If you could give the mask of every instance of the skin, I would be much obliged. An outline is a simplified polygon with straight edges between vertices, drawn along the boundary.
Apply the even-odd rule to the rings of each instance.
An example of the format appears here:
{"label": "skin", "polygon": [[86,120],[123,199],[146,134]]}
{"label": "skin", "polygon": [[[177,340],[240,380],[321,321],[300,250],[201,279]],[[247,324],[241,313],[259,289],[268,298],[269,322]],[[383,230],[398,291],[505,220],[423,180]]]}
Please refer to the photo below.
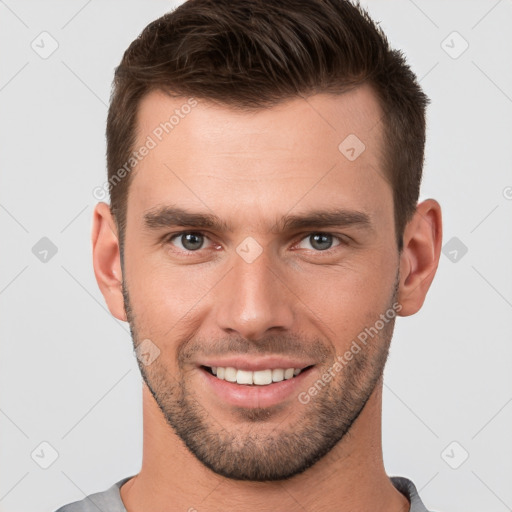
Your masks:
{"label": "skin", "polygon": [[[394,226],[392,189],[382,169],[382,111],[370,87],[363,86],[341,95],[318,94],[307,99],[297,98],[268,109],[245,113],[203,100],[136,166],[128,194],[124,260],[121,266],[118,231],[107,204],[99,203],[95,209],[92,235],[95,276],[111,312],[118,319],[130,322],[135,346],[147,338],[157,345],[161,355],[149,366],[139,363],[143,377],[144,448],[141,472],[122,486],[120,494],[128,512],[165,510],[230,511],[409,511],[408,500],[394,488],[384,470],[381,441],[382,372],[394,322],[390,323],[307,404],[300,403],[295,394],[273,408],[237,407],[224,403],[203,380],[197,364],[213,348],[229,356],[245,349],[245,356],[277,353],[290,356],[301,354],[316,360],[313,369],[304,378],[300,391],[307,391],[362,332],[398,302],[401,316],[414,315],[421,307],[438,266],[442,235],[440,206],[433,198],[421,202],[404,232],[404,250],[398,254]],[[367,214],[371,224],[301,228],[289,233],[273,229],[282,216],[332,208],[342,208]],[[151,230],[144,222],[144,215],[170,203],[194,212],[214,214],[232,226],[232,230],[198,230],[193,227],[163,226]],[[172,111],[188,100],[153,92],[144,98],[139,108],[137,148]],[[367,147],[355,161],[349,161],[337,147],[350,134],[355,134]],[[199,454],[192,451],[169,422],[170,417],[194,439],[190,426],[203,427]],[[231,471],[274,471],[272,482],[237,479],[222,474],[231,462]],[[169,239],[174,233],[203,231],[205,244],[197,251],[186,251],[183,238]],[[256,240],[263,252],[249,264],[235,250],[249,236]],[[333,235],[331,248],[319,251],[309,236],[319,232]],[[279,451],[294,432],[302,434],[294,440],[295,453],[288,458]],[[318,422],[322,412],[329,414],[331,431]],[[306,460],[322,447],[324,451],[316,461]],[[233,461],[244,456],[249,458],[239,469]],[[214,444],[213,440],[225,441],[223,452]]]}

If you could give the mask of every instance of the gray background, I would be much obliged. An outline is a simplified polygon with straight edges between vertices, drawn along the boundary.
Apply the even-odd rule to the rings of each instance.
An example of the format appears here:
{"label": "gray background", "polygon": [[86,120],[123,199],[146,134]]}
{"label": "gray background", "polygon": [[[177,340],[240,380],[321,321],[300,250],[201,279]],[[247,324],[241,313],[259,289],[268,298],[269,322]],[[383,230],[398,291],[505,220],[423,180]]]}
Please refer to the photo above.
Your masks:
{"label": "gray background", "polygon": [[[105,124],[112,73],[127,46],[146,24],[171,9],[173,4],[162,1],[26,1],[0,0],[0,126],[1,154],[0,217],[3,247],[0,269],[1,345],[0,370],[0,511],[52,511],[61,505],[109,487],[116,481],[139,472],[142,452],[141,378],[132,352],[128,326],[110,317],[92,272],[90,240],[93,189],[105,183]],[[435,510],[500,512],[512,509],[512,375],[511,368],[512,248],[510,218],[512,207],[512,74],[510,63],[512,44],[512,5],[511,1],[373,1],[364,3],[384,29],[393,45],[403,50],[430,98],[428,140],[422,198],[435,197],[443,207],[445,253],[423,309],[416,316],[398,319],[385,381],[383,429],[384,456],[388,474],[406,476],[414,480],[426,505]],[[56,255],[47,241],[46,236],[57,249]]]}

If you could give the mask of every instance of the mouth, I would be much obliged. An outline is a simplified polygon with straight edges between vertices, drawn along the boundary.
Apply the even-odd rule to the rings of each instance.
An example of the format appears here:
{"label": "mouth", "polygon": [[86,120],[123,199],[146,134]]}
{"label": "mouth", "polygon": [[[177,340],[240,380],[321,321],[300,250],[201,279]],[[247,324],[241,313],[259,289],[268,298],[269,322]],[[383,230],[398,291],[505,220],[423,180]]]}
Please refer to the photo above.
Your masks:
{"label": "mouth", "polygon": [[262,358],[250,358],[235,355],[228,358],[199,362],[197,367],[201,382],[202,389],[218,403],[227,404],[241,408],[263,408],[287,404],[291,406],[294,402],[293,398],[309,386],[317,371],[317,365],[312,362],[290,357],[273,356]]}
{"label": "mouth", "polygon": [[314,365],[307,366],[303,368],[271,368],[254,371],[239,369],[233,367],[207,366],[201,365],[201,369],[220,380],[246,386],[269,386],[276,383],[293,379],[312,368]]}

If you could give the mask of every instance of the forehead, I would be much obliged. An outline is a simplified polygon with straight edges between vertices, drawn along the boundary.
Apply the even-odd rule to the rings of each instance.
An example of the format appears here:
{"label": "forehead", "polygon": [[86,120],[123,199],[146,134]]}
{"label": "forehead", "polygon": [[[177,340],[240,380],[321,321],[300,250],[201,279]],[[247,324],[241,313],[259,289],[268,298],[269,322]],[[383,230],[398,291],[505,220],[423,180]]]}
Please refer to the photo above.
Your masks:
{"label": "forehead", "polygon": [[163,203],[180,201],[183,206],[222,208],[228,197],[231,207],[252,207],[261,211],[280,200],[283,210],[288,210],[300,199],[302,205],[313,204],[321,198],[326,201],[344,201],[350,207],[350,202],[372,204],[367,188],[387,189],[386,198],[390,199],[390,188],[382,167],[382,110],[370,86],[362,86],[340,95],[319,94],[304,98],[297,97],[270,108],[244,111],[209,101],[180,97],[171,97],[160,91],[153,91],[143,98],[138,110],[136,150],[145,146],[150,148],[134,169],[129,192],[129,204],[143,211]]}
{"label": "forehead", "polygon": [[[383,113],[375,94],[369,85],[363,85],[342,94],[318,94],[307,97],[297,97],[282,102],[270,108],[243,110],[223,104],[198,98],[172,97],[161,91],[153,91],[144,96],[138,107],[137,120],[137,143],[142,144],[148,135],[164,145],[172,145],[173,140],[181,145],[184,141],[189,146],[200,143],[207,151],[207,144],[230,144],[233,149],[262,149],[253,143],[261,143],[269,150],[286,142],[290,143],[307,140],[321,135],[337,149],[338,143],[352,133],[372,149],[367,155],[371,155],[380,150]],[[302,155],[309,149],[318,158],[314,147],[307,145],[300,148]],[[247,135],[251,135],[251,140],[247,140]],[[278,127],[288,128],[283,130]]]}

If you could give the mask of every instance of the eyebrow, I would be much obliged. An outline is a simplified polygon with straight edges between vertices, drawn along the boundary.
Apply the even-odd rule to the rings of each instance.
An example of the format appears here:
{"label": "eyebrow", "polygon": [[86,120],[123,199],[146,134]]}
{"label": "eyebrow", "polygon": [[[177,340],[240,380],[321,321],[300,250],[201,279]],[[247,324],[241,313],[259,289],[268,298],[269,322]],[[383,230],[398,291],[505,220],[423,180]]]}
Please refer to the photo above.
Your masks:
{"label": "eyebrow", "polygon": [[[271,230],[272,233],[286,232],[306,228],[335,227],[355,227],[370,231],[374,229],[369,215],[365,212],[345,209],[329,209],[327,210],[317,210],[298,215],[285,215],[275,223]],[[153,230],[177,226],[186,227],[191,227],[195,229],[210,229],[220,232],[234,232],[232,226],[214,214],[191,212],[179,207],[171,206],[165,206],[150,210],[144,214],[144,224],[148,229]]]}

